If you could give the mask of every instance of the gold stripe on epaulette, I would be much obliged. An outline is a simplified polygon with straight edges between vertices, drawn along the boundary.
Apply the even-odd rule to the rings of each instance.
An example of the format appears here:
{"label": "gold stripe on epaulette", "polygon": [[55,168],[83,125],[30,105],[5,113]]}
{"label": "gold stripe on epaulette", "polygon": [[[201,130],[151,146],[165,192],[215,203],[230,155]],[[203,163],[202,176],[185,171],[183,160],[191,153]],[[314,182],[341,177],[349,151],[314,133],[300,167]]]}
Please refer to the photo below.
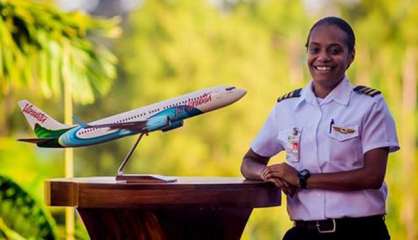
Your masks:
{"label": "gold stripe on epaulette", "polygon": [[364,86],[358,86],[353,89],[353,91],[354,91],[360,94],[369,95],[367,96],[373,97],[381,93],[379,90],[374,89]]}
{"label": "gold stripe on epaulette", "polygon": [[277,99],[277,102],[279,102],[283,100],[291,98],[299,97],[302,95],[300,94],[302,89],[301,88],[290,92],[283,95]]}
{"label": "gold stripe on epaulette", "polygon": [[361,92],[365,90],[363,89],[367,88],[363,86],[359,86],[354,89],[356,92],[356,88],[358,92]]}
{"label": "gold stripe on epaulette", "polygon": [[376,94],[380,94],[380,91],[375,89],[373,91],[369,93],[369,95],[374,96]]}
{"label": "gold stripe on epaulette", "polygon": [[375,91],[375,89],[367,88],[364,93],[368,95],[374,91]]}

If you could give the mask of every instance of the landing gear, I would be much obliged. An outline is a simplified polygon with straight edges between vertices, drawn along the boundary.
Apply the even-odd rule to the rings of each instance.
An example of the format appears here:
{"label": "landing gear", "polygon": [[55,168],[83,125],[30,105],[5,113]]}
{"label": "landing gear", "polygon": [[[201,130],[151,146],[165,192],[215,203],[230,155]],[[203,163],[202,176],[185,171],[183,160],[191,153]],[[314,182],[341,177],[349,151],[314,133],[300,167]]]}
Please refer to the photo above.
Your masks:
{"label": "landing gear", "polygon": [[173,177],[162,176],[160,175],[138,174],[124,174],[124,168],[128,161],[132,155],[143,136],[144,135],[148,133],[141,133],[135,143],[125,157],[121,163],[119,167],[117,172],[116,181],[125,181],[128,183],[162,183],[175,182],[177,179]]}

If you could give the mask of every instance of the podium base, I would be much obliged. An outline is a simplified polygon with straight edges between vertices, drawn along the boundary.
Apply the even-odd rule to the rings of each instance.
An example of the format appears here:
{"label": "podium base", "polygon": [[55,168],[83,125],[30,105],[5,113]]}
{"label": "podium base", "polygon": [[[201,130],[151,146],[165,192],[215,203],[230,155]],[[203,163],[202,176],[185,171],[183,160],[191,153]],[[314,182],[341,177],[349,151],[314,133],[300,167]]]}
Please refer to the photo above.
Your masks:
{"label": "podium base", "polygon": [[116,177],[116,181],[124,181],[127,183],[168,183],[177,181],[177,178],[168,176],[157,175],[143,174],[125,174],[121,175],[117,175]]}

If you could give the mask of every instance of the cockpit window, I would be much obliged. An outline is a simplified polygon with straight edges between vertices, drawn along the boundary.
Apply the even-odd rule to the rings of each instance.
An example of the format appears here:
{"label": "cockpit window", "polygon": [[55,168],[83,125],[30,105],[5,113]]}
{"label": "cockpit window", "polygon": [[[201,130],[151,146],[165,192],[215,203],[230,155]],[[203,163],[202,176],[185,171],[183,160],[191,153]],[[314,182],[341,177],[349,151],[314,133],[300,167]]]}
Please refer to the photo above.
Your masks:
{"label": "cockpit window", "polygon": [[235,89],[237,87],[229,87],[224,90],[229,91]]}

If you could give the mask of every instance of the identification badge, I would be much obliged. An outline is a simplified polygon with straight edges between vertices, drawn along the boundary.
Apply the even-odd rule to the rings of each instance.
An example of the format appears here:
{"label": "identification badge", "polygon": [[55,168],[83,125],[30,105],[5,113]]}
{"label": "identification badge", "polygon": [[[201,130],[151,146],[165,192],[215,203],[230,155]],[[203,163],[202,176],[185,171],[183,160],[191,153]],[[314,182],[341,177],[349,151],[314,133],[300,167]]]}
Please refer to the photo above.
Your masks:
{"label": "identification badge", "polygon": [[288,159],[292,159],[294,161],[299,161],[299,157],[300,141],[301,133],[300,129],[296,128],[293,128],[289,136],[288,137],[288,142],[289,150],[287,154],[292,156]]}

